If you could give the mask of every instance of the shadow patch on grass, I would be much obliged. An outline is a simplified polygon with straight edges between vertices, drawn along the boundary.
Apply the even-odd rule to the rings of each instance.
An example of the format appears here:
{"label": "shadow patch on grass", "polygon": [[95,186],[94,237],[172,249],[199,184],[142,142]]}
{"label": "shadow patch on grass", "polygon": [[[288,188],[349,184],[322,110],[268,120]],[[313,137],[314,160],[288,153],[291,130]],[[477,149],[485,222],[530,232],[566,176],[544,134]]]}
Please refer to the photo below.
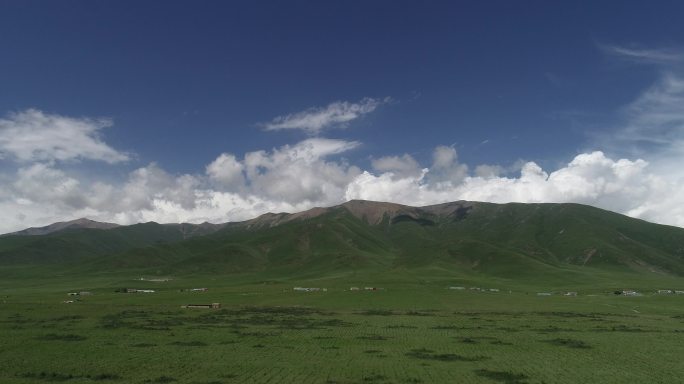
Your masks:
{"label": "shadow patch on grass", "polygon": [[161,376],[154,379],[149,379],[144,381],[144,383],[169,383],[178,381],[174,378],[169,376]]}
{"label": "shadow patch on grass", "polygon": [[368,309],[370,310],[365,310],[360,312],[356,312],[355,314],[365,316],[386,316],[399,315],[399,314],[393,311],[389,310],[373,309]]}
{"label": "shadow patch on grass", "polygon": [[485,369],[480,369],[473,371],[479,376],[484,377],[497,382],[508,384],[526,384],[527,382],[523,380],[529,379],[526,375],[512,372],[508,371],[496,371]]}
{"label": "shadow patch on grass", "polygon": [[389,325],[384,328],[391,329],[415,329],[419,328],[417,326],[407,325]]}
{"label": "shadow patch on grass", "polygon": [[376,374],[374,375],[366,376],[362,377],[362,382],[365,383],[371,383],[382,382],[388,380],[387,376]]}
{"label": "shadow patch on grass", "polygon": [[81,341],[85,340],[88,338],[83,336],[74,334],[57,334],[51,333],[44,335],[36,337],[38,340],[51,341],[70,341],[68,342]]}
{"label": "shadow patch on grass", "polygon": [[389,338],[384,336],[378,335],[366,335],[362,336],[355,337],[358,339],[364,340],[381,341],[388,340]]}
{"label": "shadow patch on grass", "polygon": [[553,345],[568,347],[570,348],[583,349],[589,349],[593,347],[583,341],[575,339],[563,338],[557,338],[555,339],[547,340],[543,341]]}
{"label": "shadow patch on grass", "polygon": [[109,381],[120,380],[123,378],[116,374],[104,373],[93,375],[88,374],[84,376],[54,372],[43,372],[38,373],[28,372],[17,375],[17,377],[51,382],[64,382],[72,380],[79,380],[86,379],[94,381]]}
{"label": "shadow patch on grass", "polygon": [[176,341],[169,344],[170,345],[186,347],[201,347],[208,346],[208,344],[200,341],[186,341],[188,342],[180,341]]}
{"label": "shadow patch on grass", "polygon": [[472,356],[466,356],[448,353],[437,353],[428,349],[423,348],[419,349],[413,349],[405,355],[416,359],[452,362],[458,361],[465,362],[472,362],[481,361],[489,359],[489,357],[480,355]]}
{"label": "shadow patch on grass", "polygon": [[433,313],[429,313],[433,311],[427,310],[428,311],[422,310],[424,311],[419,311],[411,310],[413,311],[408,311],[404,314],[410,316],[435,316],[435,314]]}
{"label": "shadow patch on grass", "polygon": [[439,330],[455,330],[462,329],[458,326],[454,325],[438,325],[440,326],[435,326],[430,328],[430,329]]}

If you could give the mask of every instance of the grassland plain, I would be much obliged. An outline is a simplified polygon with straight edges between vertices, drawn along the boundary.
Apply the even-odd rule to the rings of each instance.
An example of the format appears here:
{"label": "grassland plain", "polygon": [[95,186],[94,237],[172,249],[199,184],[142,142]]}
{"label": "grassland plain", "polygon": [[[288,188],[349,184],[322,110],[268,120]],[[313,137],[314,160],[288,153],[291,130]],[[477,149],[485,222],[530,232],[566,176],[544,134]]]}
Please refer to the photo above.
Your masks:
{"label": "grassland plain", "polygon": [[[657,295],[657,289],[684,290],[684,229],[653,224],[577,204],[494,204],[459,202],[420,208],[356,200],[340,206],[292,214],[270,214],[245,222],[215,227],[169,226],[150,223],[109,229],[73,228],[33,237],[14,235],[0,237],[0,383],[283,383],[529,383],[684,383],[684,295]],[[221,303],[221,309],[182,309],[183,304]],[[627,289],[643,292],[644,296],[626,297],[612,292]],[[153,289],[155,293],[121,293],[122,288]],[[491,288],[499,291],[455,290],[449,286]],[[316,292],[294,291],[297,286],[327,288]],[[89,291],[91,295],[68,297],[67,292]],[[188,292],[187,288],[207,288],[207,292]],[[578,297],[559,294],[568,291],[578,292]]]}
{"label": "grassland plain", "polygon": [[[646,293],[641,297],[621,297],[611,293],[624,285],[578,286],[578,297],[535,295],[544,288],[504,280],[443,277],[433,271],[333,277],[308,280],[280,280],[251,275],[176,276],[169,282],[149,282],[127,274],[104,274],[78,277],[50,275],[49,270],[41,272],[3,269],[0,282],[0,382],[5,383],[260,383],[677,383],[684,375],[684,295],[650,295],[656,288],[677,288],[682,279],[636,279],[633,287]],[[221,302],[220,310],[192,310],[180,308],[183,304]],[[499,292],[448,290],[451,285],[499,288]],[[67,292],[81,290],[94,293],[68,305]],[[121,287],[155,289],[151,294],[115,293]],[[326,292],[294,292],[295,286],[328,288]],[[208,292],[179,292],[191,287],[208,287]],[[615,275],[616,284],[622,284],[631,277]],[[364,291],[365,285],[385,288],[377,291]],[[361,291],[348,291],[351,286],[361,287]]]}

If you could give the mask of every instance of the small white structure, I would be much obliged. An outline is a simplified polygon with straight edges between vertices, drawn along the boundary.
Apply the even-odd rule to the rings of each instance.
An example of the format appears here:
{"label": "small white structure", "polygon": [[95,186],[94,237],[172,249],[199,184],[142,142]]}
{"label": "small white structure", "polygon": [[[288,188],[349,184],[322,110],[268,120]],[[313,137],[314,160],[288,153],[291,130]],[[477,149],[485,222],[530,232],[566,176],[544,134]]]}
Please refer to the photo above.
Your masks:
{"label": "small white structure", "polygon": [[149,278],[140,277],[140,281],[159,282],[167,282],[173,280],[170,278],[155,278],[147,279]]}
{"label": "small white structure", "polygon": [[294,291],[305,292],[310,292],[327,291],[327,288],[321,288],[323,289],[316,287],[294,287],[293,289]]}
{"label": "small white structure", "polygon": [[537,296],[550,296],[553,294],[549,292],[539,292],[538,291]]}
{"label": "small white structure", "polygon": [[69,291],[68,296],[79,296],[79,293],[77,292],[70,292]]}
{"label": "small white structure", "polygon": [[636,291],[630,290],[623,290],[622,293],[622,295],[627,296],[642,296],[642,294]]}
{"label": "small white structure", "polygon": [[182,305],[181,308],[188,309],[220,309],[222,304],[218,303],[212,303],[210,304],[194,304]]}
{"label": "small white structure", "polygon": [[498,292],[501,290],[494,288],[489,289],[490,292]]}
{"label": "small white structure", "polygon": [[451,286],[449,287],[448,288],[448,289],[453,290],[465,290],[465,287],[457,286]]}
{"label": "small white structure", "polygon": [[675,290],[675,294],[680,295],[680,294],[684,294],[684,290]]}
{"label": "small white structure", "polygon": [[205,292],[209,290],[206,288],[193,288],[191,289],[190,290],[190,291],[197,292]]}
{"label": "small white structure", "polygon": [[361,289],[358,287],[350,287],[350,289],[348,290],[353,291],[358,291]]}
{"label": "small white structure", "polygon": [[577,292],[567,292],[563,295],[566,296],[577,296]]}
{"label": "small white structure", "polygon": [[481,291],[481,288],[477,287],[470,287],[469,290],[476,291]]}
{"label": "small white structure", "polygon": [[662,289],[657,291],[658,294],[674,294],[674,291],[670,290],[662,290]]}

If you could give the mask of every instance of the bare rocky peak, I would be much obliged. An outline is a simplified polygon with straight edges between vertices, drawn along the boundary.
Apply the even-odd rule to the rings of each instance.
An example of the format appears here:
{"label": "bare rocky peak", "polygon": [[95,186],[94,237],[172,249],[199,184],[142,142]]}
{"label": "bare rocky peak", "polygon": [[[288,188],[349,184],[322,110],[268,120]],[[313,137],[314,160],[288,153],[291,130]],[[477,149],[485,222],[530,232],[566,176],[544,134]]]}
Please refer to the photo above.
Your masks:
{"label": "bare rocky peak", "polygon": [[358,218],[366,221],[370,224],[378,224],[387,216],[393,217],[402,214],[412,215],[418,208],[393,203],[369,201],[363,200],[351,200],[341,205]]}
{"label": "bare rocky peak", "polygon": [[188,238],[198,236],[210,234],[215,232],[225,227],[228,223],[217,224],[206,222],[198,224],[186,223],[181,223],[161,224],[167,227],[174,228],[181,232],[184,238]]}
{"label": "bare rocky peak", "polygon": [[35,236],[44,235],[69,229],[100,229],[104,230],[119,227],[119,224],[99,222],[84,218],[74,220],[54,223],[43,227],[33,227],[9,234],[7,235],[14,235]]}
{"label": "bare rocky peak", "polygon": [[421,207],[415,207],[394,203],[359,200],[351,200],[340,205],[326,208],[317,207],[312,209],[296,213],[266,213],[254,219],[245,222],[248,228],[256,228],[271,227],[295,220],[311,219],[334,210],[345,209],[358,218],[374,225],[380,223],[386,218],[392,219],[399,216],[407,216],[416,219],[420,217],[429,216],[443,217],[450,216],[463,216],[476,204],[471,202],[461,201],[447,203]]}

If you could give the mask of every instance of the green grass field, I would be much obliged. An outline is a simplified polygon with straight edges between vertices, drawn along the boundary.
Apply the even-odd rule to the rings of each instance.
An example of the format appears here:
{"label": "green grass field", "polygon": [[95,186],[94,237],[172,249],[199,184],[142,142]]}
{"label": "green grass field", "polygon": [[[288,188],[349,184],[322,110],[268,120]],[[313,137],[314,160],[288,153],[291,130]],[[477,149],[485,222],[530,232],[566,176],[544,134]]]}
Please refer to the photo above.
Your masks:
{"label": "green grass field", "polygon": [[[136,281],[133,275],[64,276],[24,277],[21,271],[5,269],[0,280],[0,382],[5,383],[330,383],[676,383],[684,376],[684,295],[650,295],[664,284],[656,281],[641,281],[635,286],[646,294],[641,297],[614,296],[611,291],[619,287],[578,287],[579,297],[537,296],[543,289],[492,280],[478,282],[448,278],[426,279],[410,275],[363,276],[291,281],[255,279],[247,275],[177,277],[167,282]],[[449,285],[475,286],[499,289],[500,293],[448,290]],[[181,309],[182,304],[221,302],[222,309]],[[121,287],[155,289],[156,293],[144,294],[115,293]],[[67,292],[82,290],[94,292],[69,305]],[[327,292],[294,292],[295,286],[328,288]],[[192,287],[208,287],[208,292],[178,292]],[[363,291],[365,285],[385,288],[378,291]],[[348,291],[351,286],[361,287],[362,291]],[[670,280],[669,287],[682,281]]]}

